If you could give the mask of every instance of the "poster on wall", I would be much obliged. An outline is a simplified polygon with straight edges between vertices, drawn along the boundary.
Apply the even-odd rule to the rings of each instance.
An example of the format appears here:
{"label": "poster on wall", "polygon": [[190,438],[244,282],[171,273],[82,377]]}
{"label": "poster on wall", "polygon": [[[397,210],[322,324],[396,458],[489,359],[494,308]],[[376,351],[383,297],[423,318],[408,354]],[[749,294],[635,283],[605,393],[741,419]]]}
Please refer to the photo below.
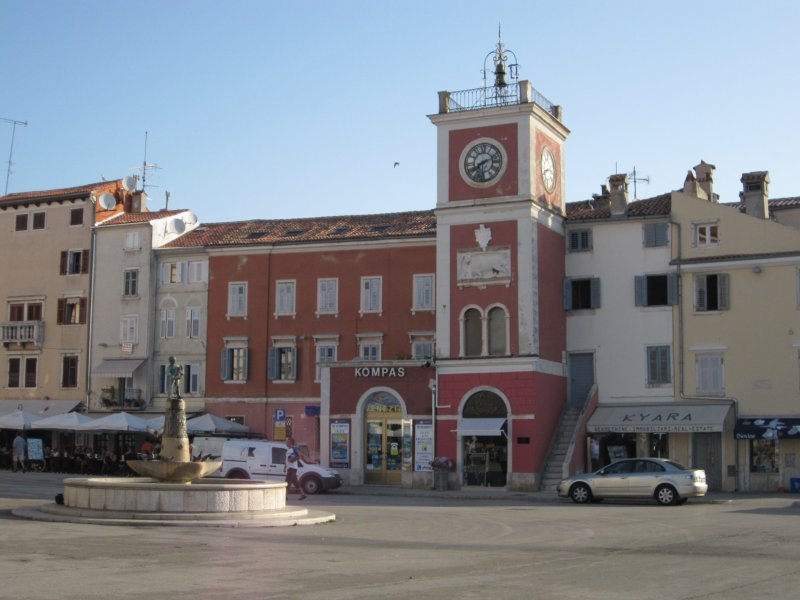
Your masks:
{"label": "poster on wall", "polygon": [[413,432],[413,421],[410,419],[404,419],[402,422],[402,433],[403,437],[402,444],[402,471],[411,471],[413,463],[413,450],[412,446]]}
{"label": "poster on wall", "polygon": [[415,448],[414,457],[414,470],[418,472],[423,471],[432,471],[431,464],[434,458],[433,437],[433,427],[432,420],[418,420],[416,423]]}
{"label": "poster on wall", "polygon": [[330,438],[331,442],[330,455],[330,466],[333,468],[350,468],[350,421],[347,419],[332,419],[330,425]]}
{"label": "poster on wall", "polygon": [[27,440],[27,444],[28,460],[34,460],[39,461],[44,460],[44,455],[43,450],[42,439],[34,438],[30,438]]}

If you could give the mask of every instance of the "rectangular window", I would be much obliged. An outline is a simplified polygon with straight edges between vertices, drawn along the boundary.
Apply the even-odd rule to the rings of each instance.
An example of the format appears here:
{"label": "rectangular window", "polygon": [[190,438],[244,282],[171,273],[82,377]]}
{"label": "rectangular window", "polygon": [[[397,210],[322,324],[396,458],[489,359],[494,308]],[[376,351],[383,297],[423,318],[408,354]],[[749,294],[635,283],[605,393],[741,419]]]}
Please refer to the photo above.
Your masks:
{"label": "rectangular window", "polygon": [[434,345],[432,341],[416,341],[412,343],[412,358],[417,359],[429,359],[433,358],[433,351]]}
{"label": "rectangular window", "polygon": [[179,284],[187,281],[187,262],[168,262],[161,265],[161,275],[160,279],[162,284]]}
{"label": "rectangular window", "polygon": [[670,273],[661,275],[644,275],[635,277],[635,302],[636,306],[669,306],[678,304],[678,278],[676,273]]}
{"label": "rectangular window", "polygon": [[29,388],[35,388],[37,379],[37,358],[33,357],[27,357],[25,360],[25,374],[24,387]]}
{"label": "rectangular window", "polygon": [[697,394],[704,394],[719,395],[724,394],[724,363],[723,356],[719,354],[698,354],[696,358],[697,390]]}
{"label": "rectangular window", "polygon": [[41,230],[45,229],[46,217],[46,212],[37,212],[33,213],[32,228],[34,230]]}
{"label": "rectangular window", "polygon": [[202,309],[198,307],[186,309],[186,334],[187,338],[196,338],[200,337],[201,316]]}
{"label": "rectangular window", "polygon": [[126,315],[121,317],[120,326],[120,343],[138,343],[138,315]]}
{"label": "rectangular window", "polygon": [[71,355],[67,355],[62,357],[62,373],[61,388],[78,388],[78,356]]}
{"label": "rectangular window", "polygon": [[715,223],[713,224],[696,224],[694,230],[694,242],[696,247],[714,247],[719,245],[719,225]]}
{"label": "rectangular window", "polygon": [[662,345],[660,346],[649,346],[646,348],[647,356],[647,385],[651,386],[671,384],[671,354],[669,345]]}
{"label": "rectangular window", "polygon": [[276,315],[295,315],[295,281],[278,281],[276,284]]}
{"label": "rectangular window", "polygon": [[26,231],[28,228],[28,214],[24,213],[16,214],[15,221],[15,231]]}
{"label": "rectangular window", "polygon": [[8,360],[8,369],[7,388],[19,388],[21,379],[21,359],[17,357],[10,357]]}
{"label": "rectangular window", "polygon": [[203,261],[188,261],[188,283],[203,283],[207,282],[207,262]]}
{"label": "rectangular window", "polygon": [[125,237],[123,249],[126,251],[137,251],[141,249],[140,232],[136,231],[128,231]]}
{"label": "rectangular window", "polygon": [[127,297],[134,297],[138,295],[138,276],[139,272],[138,269],[129,269],[124,271],[124,286],[123,295]]}
{"label": "rectangular window", "polygon": [[228,288],[228,316],[234,316],[247,317],[247,283],[229,283]]}
{"label": "rectangular window", "polygon": [[568,252],[584,252],[592,250],[592,229],[584,229],[582,230],[572,230],[567,233]]}
{"label": "rectangular window", "polygon": [[414,275],[413,280],[413,310],[434,310],[434,275]]}
{"label": "rectangular window", "polygon": [[643,229],[644,247],[663,247],[669,245],[668,232],[668,223],[647,223],[643,225]]}
{"label": "rectangular window", "polygon": [[25,321],[25,305],[20,303],[21,304],[9,304],[9,320],[14,322]]}
{"label": "rectangular window", "polygon": [[160,329],[160,337],[163,339],[170,339],[175,337],[176,308],[170,308],[161,310]]}
{"label": "rectangular window", "polygon": [[38,302],[27,303],[26,312],[26,321],[42,321],[42,303]]}
{"label": "rectangular window", "polygon": [[222,349],[221,364],[221,378],[225,381],[246,381],[248,376],[248,347],[227,347]]}
{"label": "rectangular window", "polygon": [[200,393],[200,365],[196,363],[188,363],[184,365],[183,379],[184,387],[183,392],[189,394],[196,394]]}
{"label": "rectangular window", "polygon": [[317,312],[321,314],[334,314],[338,312],[338,279],[318,279],[318,308]]}
{"label": "rectangular window", "polygon": [[564,281],[563,296],[564,303],[563,308],[568,311],[573,310],[592,309],[601,307],[600,282],[600,278],[566,278]]}
{"label": "rectangular window", "polygon": [[169,384],[167,377],[167,369],[169,365],[165,364],[159,366],[157,386],[158,384],[158,394],[167,394],[167,391]]}
{"label": "rectangular window", "polygon": [[710,274],[708,275],[699,275],[695,276],[695,310],[699,312],[728,310],[730,307],[730,283],[728,274]]}
{"label": "rectangular window", "polygon": [[381,345],[377,343],[360,343],[360,349],[359,353],[362,360],[369,361],[380,361],[380,354]]}
{"label": "rectangular window", "polygon": [[297,372],[297,349],[293,347],[274,346],[269,349],[268,360],[268,379],[275,381],[292,381],[296,380]]}
{"label": "rectangular window", "polygon": [[57,312],[57,323],[63,325],[70,325],[85,324],[87,315],[86,308],[87,302],[86,298],[63,298],[58,299]]}
{"label": "rectangular window", "polygon": [[88,273],[89,250],[69,250],[61,252],[60,271],[60,275],[75,275]]}
{"label": "rectangular window", "polygon": [[377,312],[381,312],[381,277],[361,277],[361,313]]}
{"label": "rectangular window", "polygon": [[335,362],[337,359],[337,346],[332,344],[321,344],[317,346],[317,359],[315,381],[321,381],[321,366],[325,363]]}
{"label": "rectangular window", "polygon": [[70,210],[70,226],[79,226],[83,224],[84,218],[84,208],[74,208]]}

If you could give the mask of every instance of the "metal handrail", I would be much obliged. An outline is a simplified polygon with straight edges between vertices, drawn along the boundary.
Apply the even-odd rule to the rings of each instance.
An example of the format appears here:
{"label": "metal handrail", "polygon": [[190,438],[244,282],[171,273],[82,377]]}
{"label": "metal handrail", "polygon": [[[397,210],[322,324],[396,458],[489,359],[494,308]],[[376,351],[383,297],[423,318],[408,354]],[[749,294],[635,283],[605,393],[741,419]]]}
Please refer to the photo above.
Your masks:
{"label": "metal handrail", "polygon": [[[447,93],[447,112],[460,112],[484,108],[520,104],[527,102],[523,97],[520,88],[521,83],[514,83],[501,87],[495,86],[456,91]],[[535,89],[532,89],[532,101],[554,116],[558,118],[558,110],[556,105]]]}

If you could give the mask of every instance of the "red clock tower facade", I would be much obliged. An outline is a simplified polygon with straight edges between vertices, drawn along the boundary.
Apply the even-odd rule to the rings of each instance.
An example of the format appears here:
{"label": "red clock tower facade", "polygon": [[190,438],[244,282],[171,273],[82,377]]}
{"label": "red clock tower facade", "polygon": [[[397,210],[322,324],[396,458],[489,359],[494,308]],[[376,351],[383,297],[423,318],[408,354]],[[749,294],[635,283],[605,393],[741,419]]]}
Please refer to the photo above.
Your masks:
{"label": "red clock tower facade", "polygon": [[506,51],[500,42],[493,56],[495,85],[461,92],[441,92],[439,112],[429,117],[437,128],[437,186],[436,303],[437,377],[435,395],[436,453],[456,458],[458,484],[502,486],[518,490],[536,489],[543,474],[545,458],[566,400],[565,364],[566,322],[562,304],[562,283],[564,275],[564,221],[563,145],[569,132],[561,121],[561,110],[534,91],[529,81],[516,81],[515,65],[508,65]]}

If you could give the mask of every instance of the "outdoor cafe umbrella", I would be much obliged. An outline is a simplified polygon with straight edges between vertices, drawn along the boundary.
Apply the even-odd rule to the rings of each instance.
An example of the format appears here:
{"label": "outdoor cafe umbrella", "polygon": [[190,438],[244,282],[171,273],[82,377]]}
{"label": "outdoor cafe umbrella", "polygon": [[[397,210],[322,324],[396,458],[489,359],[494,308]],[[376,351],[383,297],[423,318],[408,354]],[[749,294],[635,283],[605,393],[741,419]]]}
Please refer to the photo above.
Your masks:
{"label": "outdoor cafe umbrella", "polygon": [[238,433],[246,433],[250,430],[247,426],[207,413],[187,420],[187,429],[188,433],[196,434],[201,433],[223,433],[227,434]]}
{"label": "outdoor cafe umbrella", "polygon": [[17,430],[30,429],[32,423],[41,419],[39,416],[19,410],[14,411],[6,414],[0,415],[0,429],[15,429]]}
{"label": "outdoor cafe umbrella", "polygon": [[108,433],[119,432],[148,432],[148,422],[141,418],[126,412],[118,412],[75,427],[76,431],[104,432]]}
{"label": "outdoor cafe umbrella", "polygon": [[79,426],[95,421],[92,418],[80,413],[74,412],[68,412],[40,419],[31,425],[31,429],[62,430],[75,430]]}
{"label": "outdoor cafe umbrella", "polygon": [[164,415],[160,415],[147,420],[147,426],[150,431],[156,433],[161,433],[164,427],[165,418]]}

